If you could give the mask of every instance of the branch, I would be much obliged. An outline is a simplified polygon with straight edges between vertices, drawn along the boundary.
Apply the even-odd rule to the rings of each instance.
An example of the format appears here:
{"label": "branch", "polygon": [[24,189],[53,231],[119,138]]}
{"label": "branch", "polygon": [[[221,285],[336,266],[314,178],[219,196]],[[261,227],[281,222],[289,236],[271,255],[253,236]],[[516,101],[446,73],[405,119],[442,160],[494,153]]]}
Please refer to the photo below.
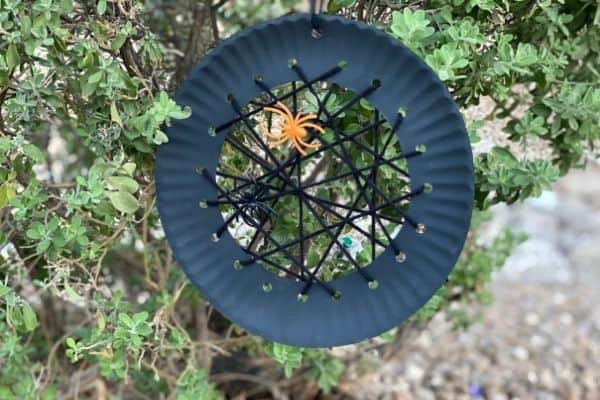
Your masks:
{"label": "branch", "polygon": [[2,108],[4,103],[6,99],[7,94],[10,87],[9,83],[11,80],[13,76],[15,70],[13,69],[10,73],[8,77],[8,81],[6,87],[1,90],[0,93],[0,133],[13,136],[15,134],[6,130],[2,113]]}
{"label": "branch", "polygon": [[210,7],[209,15],[211,23],[211,28],[213,35],[213,45],[216,45],[220,40],[219,30],[218,26],[217,17],[218,8],[214,7]]}
{"label": "branch", "polygon": [[178,65],[175,75],[175,83],[180,82],[187,74],[200,57],[204,54],[206,46],[204,39],[204,31],[207,18],[210,18],[210,13],[212,8],[209,4],[209,0],[205,0],[206,2],[194,5],[192,17],[192,25],[190,28],[186,50],[184,51],[185,55]]}

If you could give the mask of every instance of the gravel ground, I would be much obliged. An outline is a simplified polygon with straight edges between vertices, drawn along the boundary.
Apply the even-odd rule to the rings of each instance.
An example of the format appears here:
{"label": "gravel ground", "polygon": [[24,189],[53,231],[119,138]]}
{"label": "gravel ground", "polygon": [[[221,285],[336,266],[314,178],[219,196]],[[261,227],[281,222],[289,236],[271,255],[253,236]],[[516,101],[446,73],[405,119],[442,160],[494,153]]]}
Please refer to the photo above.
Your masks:
{"label": "gravel ground", "polygon": [[529,235],[529,240],[519,247],[493,282],[495,304],[483,310],[485,319],[465,331],[455,331],[440,314],[420,336],[407,346],[402,356],[375,367],[374,372],[345,384],[342,389],[351,397],[363,399],[486,399],[495,400],[538,399],[600,400],[600,311],[597,306],[600,302],[600,167],[591,164],[585,172],[575,171],[560,181],[553,191],[521,205],[497,208],[492,230],[508,225]]}

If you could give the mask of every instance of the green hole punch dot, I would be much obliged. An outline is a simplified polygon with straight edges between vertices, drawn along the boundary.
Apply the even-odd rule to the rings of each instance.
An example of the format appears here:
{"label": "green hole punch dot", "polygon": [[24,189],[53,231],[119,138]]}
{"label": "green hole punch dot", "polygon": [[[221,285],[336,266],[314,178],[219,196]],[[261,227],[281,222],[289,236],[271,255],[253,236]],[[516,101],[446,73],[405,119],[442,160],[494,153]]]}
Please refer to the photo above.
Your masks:
{"label": "green hole punch dot", "polygon": [[300,293],[297,297],[298,301],[302,303],[306,303],[308,300],[308,296],[309,295]]}
{"label": "green hole punch dot", "polygon": [[262,286],[262,290],[267,293],[271,292],[273,288],[271,283],[265,282]]}
{"label": "green hole punch dot", "polygon": [[407,257],[405,253],[401,252],[400,251],[397,255],[396,253],[395,259],[398,263],[402,263],[405,262]]}

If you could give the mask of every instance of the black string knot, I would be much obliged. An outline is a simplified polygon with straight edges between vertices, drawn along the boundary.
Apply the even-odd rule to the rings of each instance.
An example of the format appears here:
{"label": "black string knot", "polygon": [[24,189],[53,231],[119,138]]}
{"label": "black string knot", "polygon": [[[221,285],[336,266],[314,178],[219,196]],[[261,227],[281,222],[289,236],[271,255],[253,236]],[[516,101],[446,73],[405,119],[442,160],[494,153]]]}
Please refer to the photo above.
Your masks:
{"label": "black string knot", "polygon": [[270,207],[264,199],[267,194],[269,194],[269,188],[264,184],[253,179],[254,183],[245,191],[238,195],[239,209],[240,211],[238,216],[248,225],[256,228],[262,226],[271,216],[276,214],[272,207]]}

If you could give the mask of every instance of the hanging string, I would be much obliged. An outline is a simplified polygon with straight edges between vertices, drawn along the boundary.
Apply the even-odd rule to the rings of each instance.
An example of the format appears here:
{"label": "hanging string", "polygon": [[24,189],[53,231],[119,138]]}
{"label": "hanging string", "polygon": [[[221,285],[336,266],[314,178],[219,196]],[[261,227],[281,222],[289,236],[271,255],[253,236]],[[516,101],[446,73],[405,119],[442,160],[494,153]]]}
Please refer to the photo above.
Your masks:
{"label": "hanging string", "polygon": [[323,0],[310,0],[310,13],[314,15],[322,12],[323,4]]}
{"label": "hanging string", "polygon": [[323,4],[324,0],[311,0],[310,3],[311,22],[312,28],[312,35],[315,39],[321,37],[321,32],[318,19],[318,14],[322,12]]}

